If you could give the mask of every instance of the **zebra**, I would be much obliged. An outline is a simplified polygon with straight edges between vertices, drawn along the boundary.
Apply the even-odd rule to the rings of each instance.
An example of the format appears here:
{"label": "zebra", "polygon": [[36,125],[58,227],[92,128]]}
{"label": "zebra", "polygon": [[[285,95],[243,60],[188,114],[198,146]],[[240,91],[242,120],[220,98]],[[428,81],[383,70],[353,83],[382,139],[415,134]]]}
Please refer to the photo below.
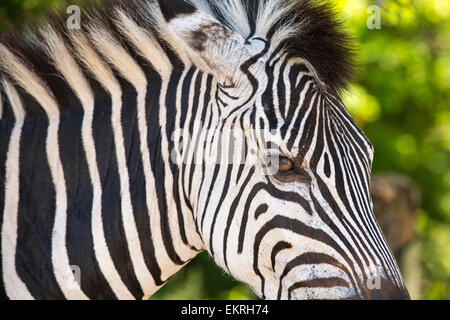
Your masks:
{"label": "zebra", "polygon": [[409,295],[396,262],[375,219],[369,192],[373,147],[346,110],[340,96],[354,73],[352,40],[343,30],[341,21],[330,4],[312,0],[122,0],[82,9],[81,29],[66,28],[63,14],[52,14],[42,23],[31,22],[25,33],[10,31],[0,39],[0,218],[1,232],[0,297],[12,299],[141,299],[150,297],[175,273],[199,253],[207,250],[217,265],[234,278],[247,284],[261,299],[409,299]]}

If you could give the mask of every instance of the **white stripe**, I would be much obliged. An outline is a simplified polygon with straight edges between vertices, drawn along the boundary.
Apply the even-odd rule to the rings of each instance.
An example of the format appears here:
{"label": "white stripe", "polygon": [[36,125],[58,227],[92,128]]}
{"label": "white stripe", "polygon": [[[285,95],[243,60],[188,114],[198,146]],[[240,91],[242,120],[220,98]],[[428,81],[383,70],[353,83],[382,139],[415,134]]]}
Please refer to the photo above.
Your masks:
{"label": "white stripe", "polygon": [[274,77],[273,82],[272,88],[273,98],[273,108],[274,108],[277,120],[280,123],[284,122],[283,117],[280,110],[279,105],[280,98],[278,92],[278,85],[280,74],[280,72],[283,61],[281,58],[273,67],[274,68],[273,77]]}
{"label": "white stripe", "polygon": [[[213,5],[221,9],[220,13],[222,14],[225,19],[233,29],[233,31],[237,32],[246,38],[250,35],[251,29],[248,18],[246,10],[242,1],[240,0],[224,0],[220,1],[213,0]],[[203,0],[190,0],[191,3],[198,9],[217,19],[219,19],[212,9],[210,3]]]}
{"label": "white stripe", "polygon": [[[285,120],[287,116],[291,106],[290,104],[291,92],[291,82],[289,76],[291,69],[289,65],[286,65],[285,70],[284,68],[284,73],[280,75],[282,77],[284,85],[285,85],[285,104],[284,108],[285,108],[283,116]],[[298,113],[301,108],[295,108],[295,111]],[[291,126],[295,123],[292,121]],[[293,116],[293,120],[295,119]]]}
{"label": "white stripe", "polygon": [[[65,242],[66,238],[67,210],[67,201],[66,186],[62,164],[60,158],[59,149],[58,134],[60,118],[55,116],[49,117],[49,123],[46,142],[46,148],[48,161],[50,168],[53,182],[55,186],[56,198],[56,206],[54,224],[52,232],[52,260],[55,276],[58,283],[66,298],[70,298],[74,297],[81,299],[83,295],[75,280],[71,269],[70,269]],[[70,285],[78,288],[73,291],[69,289]]]}
{"label": "white stripe", "polygon": [[[363,211],[359,208],[369,209],[367,207],[368,203],[361,203],[358,195],[356,203],[350,202],[350,205],[355,212],[361,212],[357,217],[355,230],[359,233],[364,243],[369,249],[374,248],[379,248],[378,252],[372,253],[375,259],[374,264],[369,266],[373,271],[376,265],[381,265],[381,262],[378,256],[385,261],[387,265],[386,272],[395,279],[398,279],[394,275],[399,271],[395,261],[392,261],[391,257],[393,256],[388,247],[386,249],[386,241],[380,231],[377,223],[371,219],[373,216],[372,212]],[[358,158],[355,163],[347,160],[346,162],[350,169],[356,171],[355,164],[362,168],[364,165]],[[361,189],[368,181],[361,182],[360,177],[358,175],[353,176],[356,187]],[[349,150],[354,148],[346,142],[352,142],[348,139],[344,139],[340,142]],[[361,219],[361,215],[369,229],[367,230],[361,230],[363,224]],[[347,191],[350,187],[346,182],[345,186]],[[371,260],[367,252],[365,252],[368,260]],[[341,161],[344,161],[344,158],[340,158]],[[329,122],[327,126],[331,126]],[[368,237],[366,233],[370,233]],[[351,135],[347,136],[351,138]],[[364,234],[360,233],[364,232]]]}
{"label": "white stripe", "polygon": [[125,35],[127,39],[133,43],[137,50],[153,67],[160,75],[164,79],[168,79],[172,73],[173,66],[166,54],[152,34],[144,29],[139,27],[132,19],[128,17],[126,13],[120,10],[117,10],[118,22],[118,29]]}
{"label": "white stripe", "polygon": [[[153,203],[151,211],[149,207],[150,221],[150,225],[152,229],[152,235],[156,258],[159,266],[165,266],[161,270],[161,280],[165,281],[181,267],[176,265],[168,255],[163,240],[163,231],[161,228],[161,214],[158,205],[158,197],[157,199],[155,188],[152,203]],[[167,92],[168,82],[164,81],[161,86],[159,105],[159,122],[161,126],[161,136],[165,136],[165,132],[162,126],[166,121],[166,114],[160,111],[165,108],[165,100]],[[165,149],[161,146],[162,151],[163,153]]]}
{"label": "white stripe", "polygon": [[316,92],[312,94],[308,107],[304,105],[306,95],[310,89],[310,87],[314,85],[312,81],[308,81],[305,86],[300,95],[299,102],[299,106],[302,106],[303,108],[307,107],[307,111],[304,113],[303,118],[300,123],[300,128],[294,128],[294,124],[296,123],[301,108],[296,109],[292,118],[288,131],[289,135],[286,135],[286,141],[288,141],[292,134],[298,134],[294,142],[293,146],[298,146],[302,137],[302,134],[306,125],[307,121],[310,121],[310,115],[312,111],[316,106],[314,105],[314,101],[317,95]]}
{"label": "white stripe", "polygon": [[[57,199],[61,199],[60,206],[61,210],[57,210],[52,235],[52,261],[56,279],[62,291],[67,299],[75,300],[88,299],[81,289],[79,284],[74,277],[70,264],[66,244],[67,216],[67,199],[62,199],[58,196]],[[48,30],[44,35],[45,43],[48,54],[53,60],[58,70],[62,73],[66,80],[78,95],[82,97],[81,101],[85,104],[93,105],[93,101],[92,96],[89,97],[89,90],[87,84],[78,67],[61,40],[53,30]],[[48,140],[48,145],[49,159],[51,154],[59,154],[57,136],[59,122],[50,122],[49,131],[49,138],[52,133],[52,138]],[[57,188],[63,190],[66,195],[66,188],[63,176],[62,165],[57,162],[57,174],[62,178],[57,180],[59,184]]]}
{"label": "white stripe", "polygon": [[12,299],[34,299],[25,284],[17,274],[15,261],[17,240],[19,195],[19,179],[20,137],[25,115],[21,101],[14,87],[4,79],[3,85],[13,110],[16,120],[12,132],[8,149],[6,164],[5,181],[5,204],[3,212],[3,223],[1,233],[1,252],[2,260],[3,280],[7,296]]}
{"label": "white stripe", "polygon": [[[355,218],[349,217],[347,225],[350,225],[353,230],[355,231],[349,230],[349,233],[353,234],[357,243],[361,248],[361,249],[357,251],[369,261],[368,269],[366,267],[366,273],[369,278],[375,271],[376,265],[380,265],[380,261],[375,253],[374,257],[375,261],[373,261],[368,252],[363,249],[362,244],[370,249],[372,247],[376,248],[379,245],[372,246],[374,239],[366,234],[371,229],[366,230],[362,221],[362,217],[367,223],[366,216],[367,212],[360,210],[361,206],[360,200],[358,194],[357,195],[356,203],[350,202],[349,204],[353,212],[358,212]],[[346,148],[348,153],[350,147],[343,138],[341,141],[335,141],[335,137],[331,136],[332,141],[328,142],[333,145],[340,144]],[[346,163],[351,170],[352,164],[344,157],[339,157],[341,167],[344,168]],[[345,181],[344,186],[346,194],[350,194],[349,189],[350,191],[351,186],[347,184],[348,181],[352,176],[346,178]],[[331,119],[328,117],[328,122],[324,123],[324,127],[332,127]],[[324,149],[328,151],[328,143],[325,138],[325,144]],[[360,186],[359,181],[355,181],[357,187]],[[344,214],[348,214],[347,210],[343,210]],[[335,193],[334,188],[332,188],[331,193]],[[359,179],[354,175],[353,178]],[[368,223],[369,228],[372,226]],[[336,201],[340,201],[340,197],[339,200],[337,198]],[[358,237],[354,234],[357,233]],[[352,174],[349,171],[348,174]]]}
{"label": "white stripe", "polygon": [[184,41],[179,39],[176,34],[172,31],[164,17],[158,5],[151,2],[146,2],[147,11],[149,14],[148,18],[150,19],[155,28],[159,33],[160,37],[176,52],[180,60],[186,65],[191,64],[191,61],[194,61],[196,65],[200,66],[206,70],[213,72],[198,56]]}
{"label": "white stripe", "polygon": [[[151,171],[150,154],[147,143],[148,139],[147,135],[148,129],[146,118],[147,117],[146,113],[145,102],[146,91],[144,90],[143,92],[139,92],[137,97],[138,101],[138,126],[140,134],[140,143],[143,166],[144,172],[146,191],[146,202],[147,208],[149,211],[152,205],[151,201],[153,197],[148,193],[155,190],[154,178]],[[141,271],[138,273],[142,273],[142,281],[146,281],[148,284],[143,287],[144,296],[147,296],[155,292],[158,287],[154,281],[154,279],[150,276],[151,280],[145,278],[149,278],[147,274],[148,270],[142,257],[142,261],[138,260],[141,264],[140,267]],[[150,238],[149,241],[153,241]]]}
{"label": "white stripe", "polygon": [[[336,214],[327,201],[323,198],[322,194],[318,189],[317,184],[313,183],[312,191],[322,207],[328,215],[334,222],[338,231],[334,231],[323,221],[323,226],[327,229],[327,233],[340,245],[352,262],[356,272],[356,274],[360,275],[364,274],[366,270],[360,268],[356,261],[363,261],[361,254],[358,250],[356,255],[350,254],[347,246],[343,245],[340,239],[336,236],[336,232],[343,234],[348,241],[351,248],[356,248],[355,241],[352,240],[350,235],[351,231],[347,232],[345,226],[346,222],[336,216]],[[314,127],[313,138],[309,148],[305,156],[305,159],[311,159],[313,153],[316,148],[317,138],[317,131],[320,126],[316,125]],[[339,208],[343,208],[344,207],[339,197],[336,193],[334,188],[330,188],[329,190],[336,202]],[[314,120],[309,115],[305,115],[305,120],[312,121],[318,125],[321,114],[317,112]],[[317,93],[314,94],[310,102],[310,110],[313,106],[314,98]],[[321,104],[320,96],[317,105]],[[348,219],[348,213],[343,212],[346,216]],[[301,133],[303,125],[303,123],[300,130]],[[295,145],[298,145],[297,140]],[[306,164],[307,167],[310,164]]]}
{"label": "white stripe", "polygon": [[1,44],[0,45],[0,69],[3,69],[13,79],[27,92],[35,98],[49,116],[54,116],[59,117],[59,112],[51,91],[32,70],[33,69],[18,57],[14,55],[11,51]]}
{"label": "white stripe", "polygon": [[[47,129],[46,146],[46,150],[47,158],[56,194],[55,199],[56,204],[54,225],[52,232],[52,262],[55,267],[55,276],[64,293],[66,288],[65,284],[74,283],[73,273],[70,269],[65,246],[66,228],[66,221],[67,201],[66,186],[62,164],[60,159],[58,138],[59,122],[60,121],[58,108],[56,103],[50,95],[43,89],[39,90],[42,95],[38,96],[36,92],[29,92],[40,104],[47,114],[49,120],[49,124]],[[33,86],[40,87],[41,83],[37,83]],[[60,266],[59,263],[60,261],[63,261]],[[72,296],[69,293],[68,297]]]}
{"label": "white stripe", "polygon": [[[55,199],[56,203],[55,218],[52,236],[52,263],[57,266],[54,271],[56,278],[64,291],[65,287],[64,284],[75,282],[70,268],[68,263],[67,255],[64,255],[65,249],[67,199],[65,182],[63,169],[59,154],[58,129],[59,131],[59,109],[51,91],[34,72],[8,50],[4,46],[0,45],[0,56],[4,56],[2,58],[3,68],[10,72],[11,77],[31,95],[35,98],[47,114],[49,121],[49,125],[47,129],[46,148],[47,157],[54,186],[56,195]],[[63,261],[62,265],[58,265],[58,261]]]}
{"label": "white stripe", "polygon": [[[138,26],[122,11],[117,11],[119,22],[119,27],[121,30],[133,44],[144,58],[151,64],[160,75],[163,81],[169,81],[173,68],[171,63],[167,56],[153,36]],[[175,223],[174,219],[170,219],[171,223],[171,230],[175,230],[173,238],[174,242],[174,246],[177,252],[185,252],[186,256],[181,257],[182,260],[187,260],[192,257],[193,251],[185,246],[179,236],[179,226]],[[150,182],[151,170],[148,147],[146,144],[145,149],[141,151],[143,156],[144,172],[146,179],[146,190],[150,190],[154,190],[154,180],[152,176]],[[141,136],[141,141],[147,141],[147,128],[145,111],[143,111],[142,119],[139,114],[140,110],[145,108],[144,102],[141,109],[138,105],[138,113]],[[195,226],[192,223],[192,219],[186,218],[185,224],[186,230],[195,230]],[[198,247],[202,246],[201,241],[197,235],[193,241],[188,243],[197,243]],[[147,207],[150,208],[150,201],[153,197],[149,195],[147,191]],[[192,89],[195,85],[191,85],[190,99],[193,100],[193,93]],[[187,236],[191,241],[191,232],[187,232]],[[193,78],[195,81],[198,69]],[[174,202],[168,201],[169,205]],[[171,189],[168,194],[172,194]],[[183,181],[180,178],[179,183]],[[185,121],[188,123],[189,119]],[[188,210],[185,205],[185,209]]]}
{"label": "white stripe", "polygon": [[[196,212],[202,213],[209,204],[207,200],[208,190],[209,188],[213,188],[212,181],[214,169],[212,169],[215,162],[211,162],[218,156],[215,152],[218,141],[219,136],[214,136],[215,133],[218,126],[217,124],[219,120],[219,107],[214,98],[208,105],[208,117],[212,115],[210,123],[208,125],[209,130],[202,130],[202,138],[205,142],[205,146],[201,160],[205,162],[205,170],[198,198]],[[199,216],[198,218],[203,219],[198,223],[199,227],[203,225],[205,229],[211,222],[211,215]],[[217,81],[213,78],[211,85],[210,97],[215,97],[217,90]],[[204,243],[208,243],[209,239],[209,232],[205,232],[208,230],[199,230],[202,234]]]}
{"label": "white stripe", "polygon": [[271,40],[273,47],[277,47],[281,41],[289,38],[294,33],[299,30],[299,26],[285,18],[290,10],[294,7],[297,1],[286,1],[270,0],[268,1],[260,1],[258,6],[255,27],[255,36],[266,37],[272,27],[279,21],[283,21],[285,22],[277,31],[273,36]]}
{"label": "white stripe", "polygon": [[[197,69],[193,76],[189,96],[190,97],[189,106],[190,110],[187,114],[185,123],[190,124],[183,127],[184,137],[189,137],[189,125],[193,122],[193,130],[192,137],[190,137],[190,147],[187,142],[188,139],[183,138],[183,157],[186,162],[184,177],[179,178],[179,190],[183,189],[183,183],[187,193],[190,181],[189,181],[191,166],[195,166],[195,160],[194,155],[198,154],[200,150],[194,150],[196,141],[199,137],[200,124],[204,122],[201,118],[206,94],[206,87],[207,75],[200,73],[199,69]],[[183,211],[185,213],[185,224],[186,236],[189,244],[191,244],[198,249],[205,249],[204,245],[197,231],[195,223],[195,211],[190,214],[183,197],[183,199],[181,199]],[[197,110],[195,119],[192,119],[192,110],[194,101],[193,101],[195,93],[195,85],[197,76],[201,78],[200,89]],[[194,203],[192,193],[195,187],[194,175],[191,182],[191,194],[186,194],[191,204]],[[202,143],[199,138],[199,143]]]}
{"label": "white stripe", "polygon": [[[183,228],[184,226],[187,239],[190,230],[195,230],[195,226],[191,225],[192,229],[186,228],[186,224],[192,221],[189,210],[185,204],[183,195],[182,176],[178,176],[178,181],[174,181],[172,174],[165,174],[165,180],[168,208],[168,212],[172,212],[175,214],[169,215],[168,219],[175,251],[179,256],[181,260],[186,261],[196,254],[188,245],[185,245],[181,237],[180,226],[181,222],[178,218],[176,202],[174,198],[173,185],[178,183],[180,207],[182,208],[183,220]],[[195,80],[198,73],[199,69],[194,72],[191,79],[189,95],[189,100],[187,104],[188,109],[186,114],[185,125],[183,128],[179,128],[182,106],[182,93],[184,81],[186,76],[190,68],[186,68],[180,77],[177,90],[176,101],[176,108],[177,112],[175,118],[175,123],[176,127],[173,134],[175,144],[180,140],[180,132],[188,133],[190,118],[192,114],[192,107],[194,94],[193,89],[195,85]],[[170,163],[173,159],[170,159],[171,150],[164,146],[168,137],[164,134],[162,136],[162,150],[168,150],[168,153],[163,152],[164,163]],[[178,163],[181,168],[183,156],[178,147],[174,148],[177,154]],[[183,141],[182,152],[186,151],[186,140],[187,135],[184,135]],[[166,132],[165,126],[165,121],[162,125],[162,129],[164,133]],[[170,172],[170,167],[166,169]],[[182,174],[181,169],[179,174]]]}
{"label": "white stripe", "polygon": [[[100,179],[97,167],[97,161],[95,152],[95,148],[90,148],[87,152],[87,158],[92,182],[94,186],[92,216],[91,218],[94,249],[99,266],[115,295],[120,299],[135,299],[122,280],[112,260],[106,241],[103,226],[101,203],[101,188]],[[120,102],[121,90],[119,84],[111,71],[94,51],[91,47],[87,39],[80,33],[72,33],[71,38],[75,45],[79,59],[85,64],[87,68],[105,89],[109,91],[112,97],[112,92],[119,96]],[[95,146],[94,140],[92,134],[92,128],[93,110],[88,109],[83,122],[83,137],[90,145]],[[87,150],[89,145],[86,145]]]}
{"label": "white stripe", "polygon": [[[173,68],[171,63],[167,56],[153,36],[138,26],[122,11],[117,11],[119,28],[133,44],[139,52],[155,69],[161,77],[163,82],[169,81]],[[145,100],[145,91],[142,95],[140,89],[138,92],[138,124],[140,133],[141,149],[146,184],[147,200],[147,206],[150,216],[153,216],[159,212],[159,208],[154,206],[159,202],[155,196],[155,181],[152,173],[147,142],[147,130]],[[184,246],[179,235],[179,230],[178,226],[174,221],[174,219],[170,219],[171,230],[176,230],[173,234],[174,246],[177,252],[186,252],[187,257],[181,257],[184,261],[192,257],[192,250]],[[119,70],[135,87],[140,85],[139,81],[133,80],[136,75],[128,75],[125,70]],[[155,218],[150,218],[152,230],[161,224],[156,225],[152,222]],[[162,265],[166,266],[167,262],[174,264],[167,255],[167,260]],[[169,208],[173,202],[173,198],[172,201],[168,201]],[[166,194],[172,195],[172,190]],[[160,248],[164,248],[162,241]],[[173,265],[174,270],[179,267]],[[155,237],[155,232],[152,232],[152,236]],[[173,208],[174,212],[176,212],[176,208]],[[197,243],[202,242],[197,239]],[[192,229],[195,230],[195,225]],[[156,254],[157,258],[160,255]],[[128,63],[135,63],[131,61]]]}
{"label": "white stripe", "polygon": [[121,118],[122,106],[121,95],[113,94],[112,99],[112,114],[111,118],[113,130],[115,148],[120,181],[121,203],[121,211],[125,233],[131,258],[134,268],[142,289],[144,288],[139,278],[139,275],[136,269],[136,265],[144,261],[142,257],[142,261],[138,261],[140,250],[136,250],[136,248],[140,248],[140,244],[135,222],[134,220],[132,204],[131,204],[128,169],[127,169],[125,148],[124,143],[123,131],[121,123]]}
{"label": "white stripe", "polygon": [[[142,250],[131,201],[128,169],[126,159],[125,145],[122,125],[121,120],[122,106],[121,95],[112,93],[112,122],[121,189],[122,200],[121,204],[123,223],[129,251],[135,273],[138,281],[146,297],[156,289],[156,285],[152,276],[146,265]],[[148,149],[146,142],[146,132],[147,128],[145,120],[145,104],[147,81],[143,72],[137,63],[130,57],[126,51],[106,30],[101,30],[96,28],[91,30],[91,39],[99,50],[116,69],[120,72],[123,77],[135,87],[137,95],[138,124],[141,137],[145,133],[145,140],[141,142],[141,147],[146,163],[143,163],[145,169],[144,174],[147,182],[149,172],[148,171],[150,163]]]}

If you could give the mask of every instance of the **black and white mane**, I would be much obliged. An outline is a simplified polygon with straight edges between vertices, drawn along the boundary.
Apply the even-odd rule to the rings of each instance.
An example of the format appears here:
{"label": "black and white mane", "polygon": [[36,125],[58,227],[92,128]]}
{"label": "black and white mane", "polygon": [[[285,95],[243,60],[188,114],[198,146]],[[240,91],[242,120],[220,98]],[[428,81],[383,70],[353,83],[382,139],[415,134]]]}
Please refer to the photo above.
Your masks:
{"label": "black and white mane", "polygon": [[[318,80],[336,89],[344,88],[354,73],[353,52],[349,35],[343,31],[342,23],[328,2],[310,0],[282,1],[268,0],[259,1],[247,0],[228,0],[224,1],[204,0],[195,0],[187,1],[179,0],[153,1],[123,0],[113,1],[107,0],[100,6],[83,7],[81,15],[81,30],[68,30],[66,26],[67,13],[63,12],[50,12],[45,19],[28,23],[21,31],[11,29],[0,36],[0,65],[1,75],[16,82],[20,82],[17,78],[24,76],[14,65],[19,62],[38,80],[50,87],[58,100],[64,102],[65,91],[59,83],[59,79],[47,57],[48,47],[43,43],[46,38],[53,36],[64,39],[69,55],[76,57],[81,53],[77,49],[78,43],[70,39],[83,33],[88,41],[95,42],[103,39],[92,39],[93,35],[103,37],[108,41],[120,44],[127,53],[139,60],[143,53],[141,48],[136,47],[137,42],[144,46],[144,41],[154,41],[170,58],[172,64],[180,63],[183,59],[190,59],[187,49],[180,45],[168,29],[167,22],[181,15],[191,13],[197,10],[212,16],[219,22],[246,39],[253,37],[268,39],[277,52],[284,50],[291,55],[304,59],[309,62]],[[191,35],[198,46],[212,33],[202,34],[197,31]],[[120,56],[120,51],[111,46],[112,54]],[[5,50],[15,55],[16,62]],[[155,65],[159,66],[165,61],[156,61]],[[191,61],[203,66],[201,62]],[[61,103],[66,106],[71,103]]]}

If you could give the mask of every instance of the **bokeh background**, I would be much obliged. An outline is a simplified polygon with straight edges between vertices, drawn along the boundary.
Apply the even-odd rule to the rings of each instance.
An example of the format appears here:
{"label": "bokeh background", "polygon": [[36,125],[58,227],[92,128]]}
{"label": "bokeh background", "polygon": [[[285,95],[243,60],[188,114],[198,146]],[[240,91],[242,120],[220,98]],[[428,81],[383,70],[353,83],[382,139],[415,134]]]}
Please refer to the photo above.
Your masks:
{"label": "bokeh background", "polygon": [[[382,227],[394,229],[394,234],[408,234],[394,249],[412,297],[416,299],[450,299],[450,0],[335,0],[336,7],[342,14],[344,24],[353,35],[359,50],[358,56],[359,74],[343,97],[350,112],[375,146],[373,173],[382,177],[388,172],[394,172],[385,188],[383,184],[378,187],[383,193],[399,181],[407,181],[406,197],[412,218],[404,223],[395,217],[381,222]],[[232,279],[216,266],[206,253],[202,253],[168,281],[151,299],[257,299],[246,286]],[[0,0],[0,30],[8,28],[12,24],[20,28],[29,15],[39,16],[50,7],[67,5],[68,1],[56,0]],[[381,11],[380,29],[369,29],[366,22],[372,17],[373,11],[367,11],[370,5],[378,5]],[[99,0],[72,0],[68,4],[82,4]],[[388,205],[394,215],[402,210]],[[395,191],[384,195],[398,199]],[[409,223],[412,230],[402,231]]]}

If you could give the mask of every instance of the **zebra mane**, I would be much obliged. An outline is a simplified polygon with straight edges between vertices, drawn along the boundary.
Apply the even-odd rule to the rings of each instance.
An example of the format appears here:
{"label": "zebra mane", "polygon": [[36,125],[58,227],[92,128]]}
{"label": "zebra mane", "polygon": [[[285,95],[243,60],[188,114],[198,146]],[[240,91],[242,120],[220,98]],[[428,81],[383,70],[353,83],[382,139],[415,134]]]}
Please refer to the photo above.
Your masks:
{"label": "zebra mane", "polygon": [[[280,47],[287,51],[293,56],[305,59],[311,64],[321,81],[336,89],[345,88],[355,73],[355,66],[353,58],[355,53],[351,37],[345,31],[342,20],[334,9],[330,1],[313,0],[187,0],[199,10],[207,13],[235,32],[246,38],[253,36],[270,39],[273,47]],[[172,0],[167,2],[181,2]]]}
{"label": "zebra mane", "polygon": [[[181,45],[168,32],[168,21],[173,18],[198,11],[206,13],[246,39],[250,37],[262,37],[270,40],[272,46],[308,61],[317,77],[331,87],[337,89],[345,88],[346,84],[353,74],[354,68],[352,60],[353,52],[348,35],[342,31],[342,24],[329,4],[322,1],[310,0],[161,0],[122,0],[114,1],[106,0],[101,6],[90,6],[82,10],[81,30],[70,31],[66,27],[66,12],[50,13],[47,18],[40,22],[29,22],[29,26],[23,31],[10,30],[0,36],[0,81],[0,90],[5,81],[14,83],[27,92],[44,95],[50,106],[61,99],[53,96],[60,85],[55,72],[55,61],[49,62],[49,55],[55,60],[58,54],[66,58],[58,61],[66,70],[65,78],[70,77],[67,65],[77,68],[77,63],[67,63],[67,61],[79,61],[83,54],[92,53],[93,59],[105,65],[94,71],[107,77],[104,72],[116,73],[128,80],[135,81],[140,80],[119,65],[131,60],[142,61],[143,56],[161,76],[168,72],[178,63],[188,61],[195,64],[202,63],[193,59],[186,47]],[[90,62],[85,60],[82,70],[74,70],[76,74],[81,74]]]}

